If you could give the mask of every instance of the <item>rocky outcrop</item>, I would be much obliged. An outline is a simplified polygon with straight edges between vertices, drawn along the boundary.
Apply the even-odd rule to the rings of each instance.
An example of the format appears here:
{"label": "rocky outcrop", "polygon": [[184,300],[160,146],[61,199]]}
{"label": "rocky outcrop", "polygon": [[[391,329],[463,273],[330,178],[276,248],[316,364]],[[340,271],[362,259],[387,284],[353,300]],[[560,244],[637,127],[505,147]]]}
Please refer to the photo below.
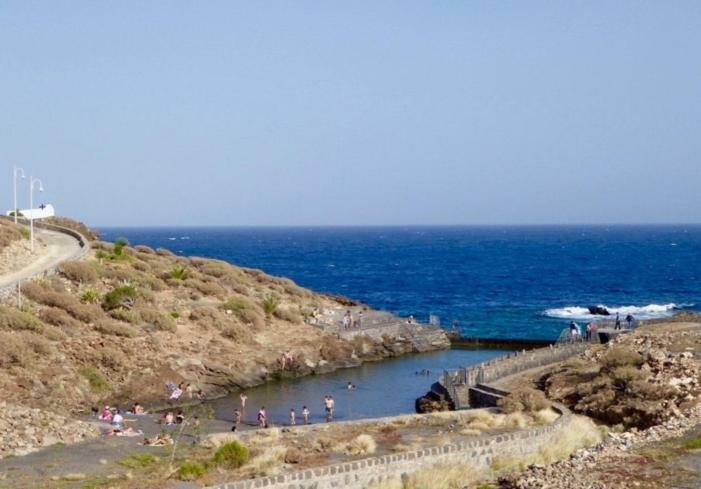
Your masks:
{"label": "rocky outcrop", "polygon": [[93,424],[69,419],[50,412],[21,406],[4,402],[0,402],[0,454],[0,458],[10,455],[23,455],[37,450],[41,448],[61,443],[74,443],[93,438],[99,435],[99,428]]}
{"label": "rocky outcrop", "polygon": [[610,312],[603,306],[599,305],[595,306],[589,306],[588,309],[590,314],[595,315],[609,316]]}

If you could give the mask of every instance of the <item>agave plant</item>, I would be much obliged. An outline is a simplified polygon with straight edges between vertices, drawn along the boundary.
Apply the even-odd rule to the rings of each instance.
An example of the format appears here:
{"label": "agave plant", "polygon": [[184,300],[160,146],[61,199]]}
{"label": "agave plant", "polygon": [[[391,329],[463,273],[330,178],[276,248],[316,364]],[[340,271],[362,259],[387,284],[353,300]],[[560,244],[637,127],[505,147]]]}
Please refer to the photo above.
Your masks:
{"label": "agave plant", "polygon": [[176,265],[174,266],[173,266],[170,272],[170,277],[177,280],[184,280],[187,278],[188,272],[187,268],[184,267],[180,265]]}

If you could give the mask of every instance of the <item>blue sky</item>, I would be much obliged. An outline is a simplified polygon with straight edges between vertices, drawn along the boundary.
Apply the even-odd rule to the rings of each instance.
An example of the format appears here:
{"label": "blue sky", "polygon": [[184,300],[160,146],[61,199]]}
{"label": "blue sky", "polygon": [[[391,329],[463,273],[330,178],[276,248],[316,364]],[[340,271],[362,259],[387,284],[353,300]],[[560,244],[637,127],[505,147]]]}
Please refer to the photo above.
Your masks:
{"label": "blue sky", "polygon": [[0,2],[0,169],[8,178],[0,188],[3,206],[11,207],[11,165],[17,164],[43,179],[46,189],[41,199],[54,203],[60,213],[97,225],[249,225],[597,223],[699,222],[701,213],[701,2],[491,2],[413,2],[409,1],[303,2],[32,2]]}

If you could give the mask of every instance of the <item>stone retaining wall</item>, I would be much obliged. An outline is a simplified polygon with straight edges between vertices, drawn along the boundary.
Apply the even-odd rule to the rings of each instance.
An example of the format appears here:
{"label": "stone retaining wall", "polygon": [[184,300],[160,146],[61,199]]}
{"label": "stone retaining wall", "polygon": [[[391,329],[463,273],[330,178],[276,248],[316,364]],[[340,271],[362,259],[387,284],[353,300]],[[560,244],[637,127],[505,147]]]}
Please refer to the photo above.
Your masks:
{"label": "stone retaining wall", "polygon": [[455,409],[462,409],[481,406],[470,405],[468,401],[470,397],[469,390],[479,384],[487,384],[508,376],[530,369],[548,365],[562,361],[584,351],[591,344],[584,342],[577,342],[552,345],[545,348],[512,353],[475,366],[444,372],[439,379],[439,383],[448,393]]}
{"label": "stone retaining wall", "polygon": [[476,468],[486,468],[498,457],[521,457],[534,454],[557,437],[561,430],[571,422],[573,416],[564,406],[557,405],[553,406],[561,415],[553,424],[497,435],[478,437],[473,440],[413,451],[364,459],[352,462],[337,464],[280,475],[227,483],[209,487],[209,489],[252,489],[256,488],[285,489],[329,489],[336,488],[361,489],[388,479],[404,478],[417,470],[428,469],[439,464],[463,464]]}

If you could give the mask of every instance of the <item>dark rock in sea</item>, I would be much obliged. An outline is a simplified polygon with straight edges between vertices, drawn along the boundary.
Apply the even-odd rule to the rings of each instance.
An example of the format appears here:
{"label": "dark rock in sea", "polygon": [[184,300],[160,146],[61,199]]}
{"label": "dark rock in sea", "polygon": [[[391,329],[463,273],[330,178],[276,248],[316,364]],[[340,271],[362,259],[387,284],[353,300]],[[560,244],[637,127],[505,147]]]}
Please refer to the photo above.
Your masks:
{"label": "dark rock in sea", "polygon": [[589,306],[588,309],[591,315],[599,315],[608,316],[611,314],[610,313],[605,307],[601,306]]}

